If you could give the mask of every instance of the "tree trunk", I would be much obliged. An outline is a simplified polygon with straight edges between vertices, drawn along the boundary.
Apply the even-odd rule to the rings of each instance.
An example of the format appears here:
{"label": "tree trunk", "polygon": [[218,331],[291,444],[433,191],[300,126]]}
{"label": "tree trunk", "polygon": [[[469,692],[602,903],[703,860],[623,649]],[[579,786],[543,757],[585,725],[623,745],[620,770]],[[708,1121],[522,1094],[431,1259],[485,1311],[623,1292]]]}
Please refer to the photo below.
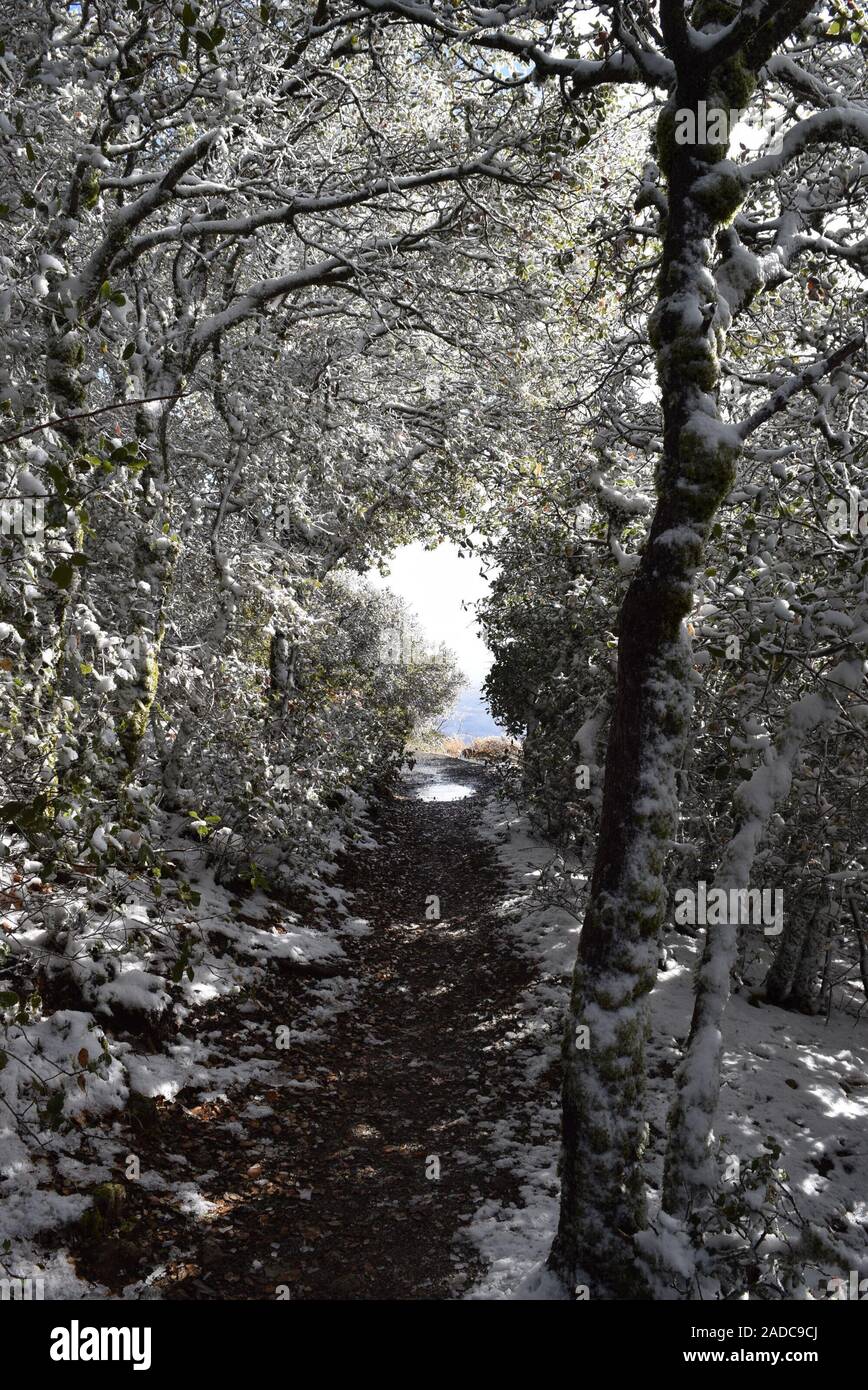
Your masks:
{"label": "tree trunk", "polygon": [[[703,1208],[718,1179],[712,1155],[714,1116],[719,1096],[723,1022],[738,945],[738,923],[729,921],[706,928],[705,941],[696,983],[696,994],[688,1044],[676,1077],[676,1093],[670,1113],[663,1187],[663,1207],[670,1215],[683,1218],[691,1214],[697,1229],[701,1228]],[[777,747],[736,793],[740,824],[724,850],[714,886],[738,890],[747,889],[755,860],[774,807],[783,803],[791,790],[793,771],[808,733],[835,715],[838,709],[833,699],[819,700],[812,693],[790,707],[784,732]],[[786,947],[786,958],[781,963],[782,982],[789,979],[792,960],[798,961],[804,941],[797,931]],[[845,662],[829,673],[832,680],[844,684],[862,681],[862,662],[852,664],[849,674]]]}
{"label": "tree trunk", "polygon": [[[83,529],[78,512],[77,483],[77,456],[86,443],[85,426],[78,420],[57,427],[66,445],[60,468],[69,490],[58,488],[58,497],[46,499],[44,541],[45,551],[44,568],[38,579],[38,594],[28,600],[21,655],[27,670],[34,673],[29,701],[28,724],[38,739],[37,796],[50,816],[59,783],[59,743],[68,718],[60,697],[64,671],[77,659],[70,625],[70,613],[82,581],[81,568],[67,563],[68,548],[80,553],[83,542]],[[79,376],[81,348],[75,331],[57,325],[52,313],[46,310],[45,376],[47,399],[59,418],[82,408],[86,398]]]}
{"label": "tree trunk", "polygon": [[816,916],[816,904],[801,903],[797,912],[788,914],[773,962],[765,981],[765,992],[768,1002],[783,1008],[789,1007],[789,1000],[796,974],[808,934],[811,916]]}
{"label": "tree trunk", "polygon": [[294,686],[294,671],[296,655],[296,648],[291,646],[285,633],[277,629],[271,638],[269,650],[269,686],[268,699],[271,723],[275,731],[279,729],[284,719],[291,691]]}
{"label": "tree trunk", "polygon": [[823,903],[812,915],[808,922],[790,990],[785,1005],[789,1009],[808,1014],[815,1014],[821,1010],[821,981],[829,936],[829,916],[827,908]]}
{"label": "tree trunk", "polygon": [[739,206],[740,194],[725,174],[713,174],[723,148],[679,145],[673,139],[674,109],[730,102],[687,74],[661,116],[657,132],[661,166],[668,182],[669,204],[658,304],[650,323],[664,414],[664,451],[657,478],[657,504],[643,557],[626,595],[620,615],[617,688],[607,753],[598,851],[576,965],[564,1045],[562,1191],[559,1228],[551,1264],[569,1284],[584,1273],[595,1283],[593,1292],[625,1297],[642,1296],[646,1289],[635,1260],[632,1236],[645,1225],[645,1189],[642,1161],[647,1138],[645,1111],[645,1045],[648,1026],[647,996],[656,978],[657,942],[666,904],[662,870],[678,814],[677,774],[692,713],[692,675],[685,619],[692,607],[694,576],[714,514],[733,485],[740,441],[720,420],[716,398],[726,318],[710,268],[714,234]]}

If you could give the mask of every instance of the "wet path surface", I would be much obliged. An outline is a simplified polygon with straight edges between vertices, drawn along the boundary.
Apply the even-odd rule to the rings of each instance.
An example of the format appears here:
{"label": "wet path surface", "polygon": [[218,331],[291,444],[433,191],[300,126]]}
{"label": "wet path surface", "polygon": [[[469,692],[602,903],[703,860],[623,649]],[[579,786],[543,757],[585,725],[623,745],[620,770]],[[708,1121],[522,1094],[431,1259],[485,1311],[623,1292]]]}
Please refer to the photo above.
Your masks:
{"label": "wet path surface", "polygon": [[414,799],[429,802],[448,802],[466,799],[475,795],[481,788],[482,780],[479,768],[471,763],[465,768],[454,759],[436,758],[421,758],[405,777],[407,794]]}
{"label": "wet path surface", "polygon": [[[305,1026],[316,1030],[281,1059],[270,1086],[198,1106],[169,1105],[136,1141],[145,1165],[157,1167],[168,1149],[180,1155],[209,1208],[206,1219],[179,1221],[176,1207],[158,1194],[136,1215],[137,1277],[145,1249],[149,1267],[166,1266],[153,1291],[164,1298],[423,1299],[460,1297],[478,1273],[474,1248],[460,1233],[485,1198],[513,1199],[510,1181],[495,1164],[488,1142],[493,1127],[510,1108],[509,1034],[516,1024],[529,966],[505,948],[492,912],[504,889],[493,849],[474,830],[482,802],[483,770],[448,758],[417,762],[397,798],[385,804],[373,830],[380,847],[359,856],[346,875],[360,934],[344,937],[348,978],[321,982],[319,992],[333,990],[339,1012],[316,1029],[316,1009]],[[226,1015],[218,1024],[226,1048],[265,1031],[298,1023],[309,985],[279,977],[257,1001],[257,1017]],[[130,1268],[112,1272],[115,1286],[136,1277]]]}

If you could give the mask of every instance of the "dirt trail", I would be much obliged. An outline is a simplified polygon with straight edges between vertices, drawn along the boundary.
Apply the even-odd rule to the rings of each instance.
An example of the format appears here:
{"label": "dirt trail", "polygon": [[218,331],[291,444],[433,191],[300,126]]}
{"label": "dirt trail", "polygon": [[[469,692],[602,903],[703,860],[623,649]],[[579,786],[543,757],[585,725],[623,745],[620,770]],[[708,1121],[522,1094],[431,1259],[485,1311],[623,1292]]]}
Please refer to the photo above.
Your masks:
{"label": "dirt trail", "polygon": [[[203,1299],[275,1298],[278,1286],[292,1299],[421,1299],[461,1297],[477,1273],[474,1247],[460,1236],[463,1225],[485,1197],[514,1198],[509,1179],[493,1165],[486,1136],[510,1108],[509,1036],[530,968],[506,949],[492,913],[504,886],[493,849],[474,832],[481,799],[427,800],[420,796],[451,796],[456,782],[481,789],[486,774],[475,766],[441,758],[420,763],[397,797],[383,807],[374,832],[381,848],[361,855],[346,871],[355,915],[370,922],[370,934],[345,939],[353,1007],[322,1024],[321,1037],[283,1055],[272,1082],[212,1103],[165,1106],[134,1140],[144,1168],[167,1172],[167,1153],[184,1163],[182,1173],[214,1207],[205,1221],[179,1215],[176,1195],[133,1193],[125,1237],[105,1240],[80,1266],[118,1291],[160,1264],[167,1270],[153,1285],[157,1297]],[[225,1011],[211,1023],[226,1051],[282,1024],[296,1025],[307,986],[277,977],[257,999],[257,1010]],[[438,897],[441,918],[431,918]]]}

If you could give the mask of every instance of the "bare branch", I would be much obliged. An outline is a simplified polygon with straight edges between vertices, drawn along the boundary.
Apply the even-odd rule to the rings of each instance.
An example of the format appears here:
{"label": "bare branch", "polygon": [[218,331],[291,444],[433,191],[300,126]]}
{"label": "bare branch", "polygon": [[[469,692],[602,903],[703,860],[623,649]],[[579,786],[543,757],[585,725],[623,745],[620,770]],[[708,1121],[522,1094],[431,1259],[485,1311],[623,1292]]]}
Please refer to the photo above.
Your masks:
{"label": "bare branch", "polygon": [[0,446],[11,443],[47,429],[57,429],[73,421],[91,418],[114,411],[170,400],[181,400],[193,392],[182,393],[174,392],[169,394],[148,397],[119,402],[87,411],[77,412],[68,415],[47,420],[7,436],[0,438]]}

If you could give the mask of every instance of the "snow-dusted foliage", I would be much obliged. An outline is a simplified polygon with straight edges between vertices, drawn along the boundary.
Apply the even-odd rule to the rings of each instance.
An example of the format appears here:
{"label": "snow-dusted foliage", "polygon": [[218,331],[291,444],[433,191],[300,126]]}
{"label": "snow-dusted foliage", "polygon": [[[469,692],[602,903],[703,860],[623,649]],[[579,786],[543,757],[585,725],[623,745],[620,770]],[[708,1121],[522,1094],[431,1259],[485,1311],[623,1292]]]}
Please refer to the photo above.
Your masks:
{"label": "snow-dusted foliage", "polygon": [[[404,542],[452,540],[484,557],[492,584],[479,616],[496,660],[485,688],[496,717],[524,741],[523,788],[532,826],[563,852],[539,887],[583,920],[564,1037],[560,1218],[550,1278],[601,1297],[794,1297],[805,1268],[837,1274],[842,1259],[865,1260],[864,1208],[803,1220],[774,1134],[752,1135],[734,1181],[722,1178],[721,1078],[733,1064],[725,1024],[729,1004],[862,1023],[868,980],[865,826],[868,626],[866,348],[868,149],[862,22],[845,0],[651,0],[474,6],[463,0],[279,0],[230,6],[218,0],[0,0],[0,779],[0,1179],[17,1184],[9,1230],[22,1241],[83,1215],[89,1198],[47,1190],[56,1171],[71,1171],[90,1122],[179,1089],[208,1070],[191,1022],[202,1005],[260,984],[270,968],[328,975],[340,960],[341,855],[371,844],[370,803],[394,782],[413,732],[436,721],[461,686],[453,656],[428,646],[402,602],[364,581]],[[659,981],[696,955],[692,1011],[662,1045],[650,1020],[670,1017]]]}
{"label": "snow-dusted foliage", "polygon": [[[508,95],[466,131],[461,80],[416,38],[381,34],[361,16],[346,32],[297,4],[253,6],[100,0],[91,5],[0,5],[5,105],[0,130],[4,193],[0,214],[0,810],[4,824],[0,865],[3,1178],[24,1173],[21,1145],[128,1102],[138,1047],[166,1043],[193,1008],[272,962],[314,967],[340,949],[300,923],[342,902],[333,882],[338,854],[366,839],[365,803],[392,780],[410,734],[447,710],[462,680],[449,651],[431,649],[400,602],[360,578],[410,535],[462,534],[497,460],[489,423],[495,393],[486,378],[537,306],[506,263],[510,202],[546,174],[547,158],[529,149]],[[244,898],[265,890],[284,905],[270,925],[255,928],[203,899],[202,882]],[[495,316],[505,336],[489,348],[484,327]]]}
{"label": "snow-dusted foliage", "polygon": [[[772,885],[788,905],[779,930],[710,917],[692,1027],[675,1083],[664,1200],[668,1220],[689,1220],[688,1246],[701,1241],[719,1185],[712,1129],[720,1085],[721,1024],[731,981],[769,974],[768,999],[811,1010],[828,1007],[837,980],[839,1003],[861,999],[864,842],[858,817],[864,783],[865,653],[864,323],[866,127],[859,28],[812,4],[723,6],[672,4],[600,7],[598,28],[577,12],[485,14],[481,36],[441,7],[400,6],[458,43],[517,56],[541,83],[557,79],[576,102],[586,90],[622,88],[609,119],[622,122],[621,160],[607,160],[604,141],[590,186],[587,236],[565,270],[573,298],[555,281],[551,299],[561,310],[546,398],[550,445],[531,452],[533,514],[511,525],[493,550],[497,574],[483,618],[498,657],[487,689],[513,732],[526,731],[526,778],[537,825],[580,848],[598,834],[565,1042],[561,1227],[553,1262],[567,1280],[626,1297],[649,1288],[633,1238],[648,1227],[645,1076],[649,994],[655,983],[660,934],[672,920],[676,890],[706,883],[727,892]],[[631,98],[637,86],[655,111],[652,127]],[[592,206],[604,183],[606,207]]]}

